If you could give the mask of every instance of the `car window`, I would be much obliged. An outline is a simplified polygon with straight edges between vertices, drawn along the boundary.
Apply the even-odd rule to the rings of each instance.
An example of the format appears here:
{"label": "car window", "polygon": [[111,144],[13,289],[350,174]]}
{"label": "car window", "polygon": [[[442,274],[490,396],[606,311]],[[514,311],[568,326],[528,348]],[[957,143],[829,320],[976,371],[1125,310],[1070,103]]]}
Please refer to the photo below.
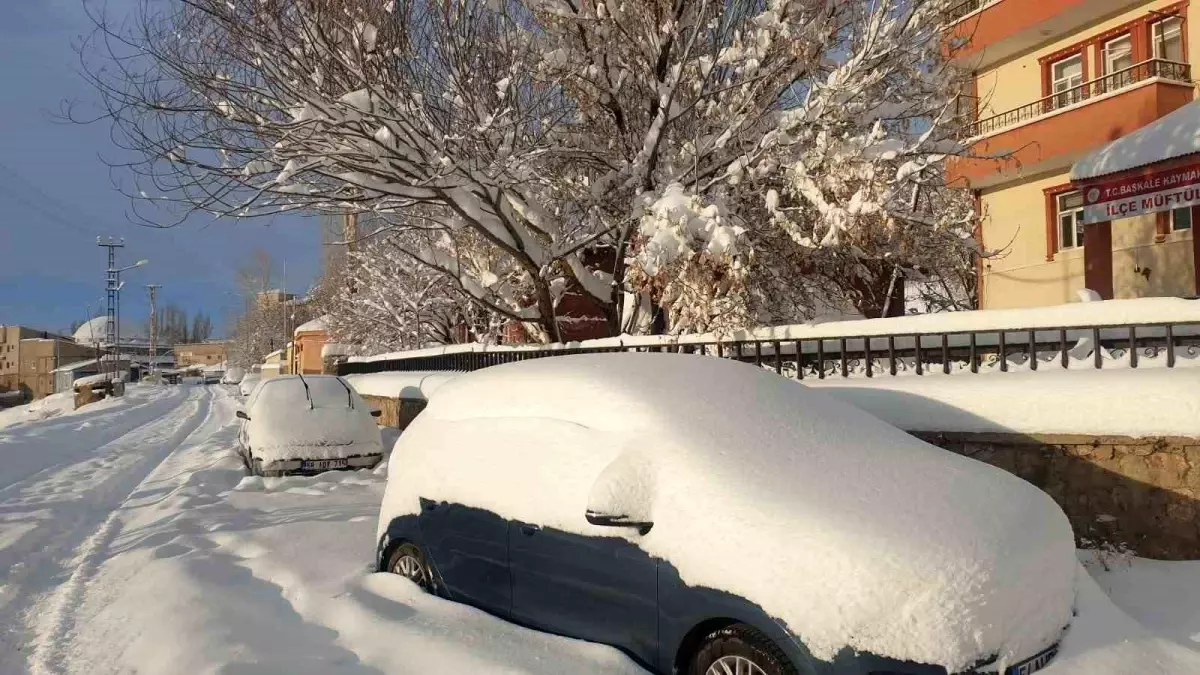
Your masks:
{"label": "car window", "polygon": [[303,379],[296,377],[291,378],[272,380],[265,385],[251,403],[252,406],[264,403],[274,406],[293,407],[309,407],[311,401],[312,406],[318,408],[350,408],[353,404],[357,407],[358,402],[354,398],[351,390],[335,377],[308,377]]}

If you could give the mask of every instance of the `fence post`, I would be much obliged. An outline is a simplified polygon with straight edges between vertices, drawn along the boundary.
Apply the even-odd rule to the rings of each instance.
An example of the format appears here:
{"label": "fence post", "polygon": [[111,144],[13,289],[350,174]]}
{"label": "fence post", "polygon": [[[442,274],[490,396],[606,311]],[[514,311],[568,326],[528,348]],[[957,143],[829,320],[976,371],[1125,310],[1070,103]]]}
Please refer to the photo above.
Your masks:
{"label": "fence post", "polygon": [[782,363],[781,346],[779,341],[773,341],[773,347],[775,355],[775,369],[778,374],[782,374]]}
{"label": "fence post", "polygon": [[1000,360],[1000,366],[1001,372],[1008,372],[1006,336],[1006,331],[1001,330],[998,335],[998,340]]}
{"label": "fence post", "polygon": [[818,339],[817,343],[818,371],[818,379],[825,379],[824,358],[823,339]]}
{"label": "fence post", "polygon": [[869,336],[863,338],[864,342],[865,373],[868,378],[872,378],[873,376],[872,360],[870,338]]}
{"label": "fence post", "polygon": [[1138,359],[1136,341],[1136,326],[1131,325],[1129,330],[1130,367],[1134,369],[1138,368]]}
{"label": "fence post", "polygon": [[1102,369],[1102,358],[1100,338],[1100,329],[1097,327],[1092,329],[1094,360],[1094,367],[1097,369]]}
{"label": "fence post", "polygon": [[1165,326],[1167,346],[1167,367],[1172,369],[1175,365],[1175,357],[1173,331],[1173,327],[1170,323]]}
{"label": "fence post", "polygon": [[895,355],[895,335],[888,335],[888,347],[889,369],[891,375],[895,377],[897,370]]}
{"label": "fence post", "polygon": [[923,367],[921,349],[921,335],[913,335],[915,352],[915,366],[917,375],[923,375]]}
{"label": "fence post", "polygon": [[948,337],[948,333],[941,333],[941,349],[943,364],[943,374],[949,374],[951,369],[949,356]]}
{"label": "fence post", "polygon": [[1033,372],[1037,370],[1036,338],[1036,331],[1032,329],[1028,331],[1028,353],[1030,368]]}
{"label": "fence post", "polygon": [[977,356],[977,346],[976,333],[972,331],[969,335],[969,347],[970,369],[972,373],[978,373]]}
{"label": "fence post", "polygon": [[802,342],[798,340],[794,343],[796,355],[797,380],[803,380],[802,348]]}
{"label": "fence post", "polygon": [[843,378],[848,377],[847,343],[846,338],[840,338],[840,362],[841,374]]}

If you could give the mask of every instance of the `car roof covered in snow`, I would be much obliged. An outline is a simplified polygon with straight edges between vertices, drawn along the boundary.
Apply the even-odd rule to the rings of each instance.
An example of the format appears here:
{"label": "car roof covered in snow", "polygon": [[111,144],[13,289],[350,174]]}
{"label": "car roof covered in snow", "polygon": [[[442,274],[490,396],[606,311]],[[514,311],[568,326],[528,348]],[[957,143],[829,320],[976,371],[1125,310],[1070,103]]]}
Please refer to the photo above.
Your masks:
{"label": "car roof covered in snow", "polygon": [[563,356],[492,367],[448,381],[396,443],[383,515],[420,513],[419,497],[468,504],[514,519],[596,536],[625,536],[591,529],[582,515],[595,501],[624,495],[655,523],[636,543],[650,554],[673,563],[687,585],[717,588],[749,599],[786,623],[820,659],[828,659],[845,647],[960,670],[987,656],[1027,657],[1050,644],[1069,620],[1076,562],[1070,527],[1060,509],[1044,493],[1006,472],[926,444],[856,408],[763,369],[725,359],[693,355],[633,353]]}

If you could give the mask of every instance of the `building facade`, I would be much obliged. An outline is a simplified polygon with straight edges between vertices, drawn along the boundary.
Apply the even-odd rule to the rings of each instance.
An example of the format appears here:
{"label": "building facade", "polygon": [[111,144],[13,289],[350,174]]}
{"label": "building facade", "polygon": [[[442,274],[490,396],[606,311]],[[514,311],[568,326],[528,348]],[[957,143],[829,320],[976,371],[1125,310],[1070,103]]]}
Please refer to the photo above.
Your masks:
{"label": "building facade", "polygon": [[975,74],[971,100],[976,116],[970,135],[975,158],[952,162],[951,176],[965,181],[975,193],[981,219],[979,233],[985,250],[1000,252],[980,264],[980,306],[987,309],[1060,304],[1073,300],[1081,289],[1090,288],[1106,298],[1197,295],[1197,253],[1191,205],[1085,225],[1085,186],[1070,179],[1073,164],[1190,103],[1195,97],[1190,62],[1200,40],[1188,19],[1189,1],[1069,0],[971,0],[960,5],[954,16],[955,61]]}
{"label": "building facade", "polygon": [[223,364],[227,359],[227,343],[215,341],[210,342],[174,345],[174,355],[175,367],[181,369],[190,366],[209,366]]}
{"label": "building facade", "polygon": [[25,400],[39,399],[55,392],[55,371],[61,365],[95,357],[97,352],[93,346],[76,343],[73,339],[16,325],[0,326],[0,392],[21,392]]}

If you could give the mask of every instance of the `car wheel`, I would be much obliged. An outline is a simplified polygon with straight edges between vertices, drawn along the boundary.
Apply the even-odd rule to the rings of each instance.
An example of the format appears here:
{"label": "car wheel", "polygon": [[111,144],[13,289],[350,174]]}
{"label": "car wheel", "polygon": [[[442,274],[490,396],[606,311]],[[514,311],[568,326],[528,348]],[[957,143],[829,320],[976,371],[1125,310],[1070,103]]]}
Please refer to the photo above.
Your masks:
{"label": "car wheel", "polygon": [[389,573],[400,575],[412,581],[428,593],[435,593],[435,587],[432,571],[424,554],[418,547],[410,543],[405,542],[398,546],[389,557],[386,569]]}
{"label": "car wheel", "polygon": [[714,632],[704,639],[692,660],[688,675],[796,675],[796,671],[782,650],[758,630],[744,624],[735,624]]}

